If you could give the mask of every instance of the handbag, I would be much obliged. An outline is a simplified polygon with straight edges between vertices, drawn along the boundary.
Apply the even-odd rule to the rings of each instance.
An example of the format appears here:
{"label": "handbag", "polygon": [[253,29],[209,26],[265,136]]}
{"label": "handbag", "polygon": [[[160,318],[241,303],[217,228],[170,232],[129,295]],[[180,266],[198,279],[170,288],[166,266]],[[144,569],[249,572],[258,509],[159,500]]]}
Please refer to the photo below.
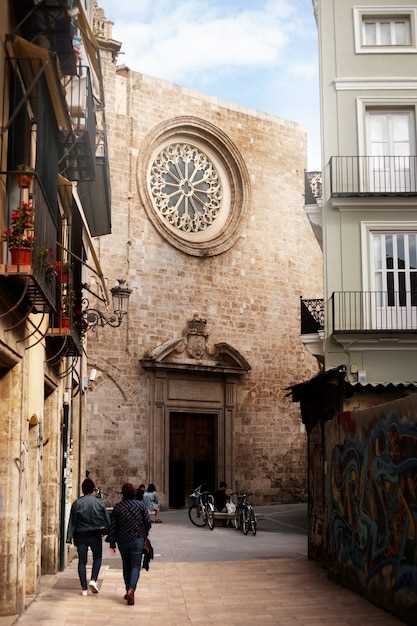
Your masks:
{"label": "handbag", "polygon": [[146,538],[144,543],[143,556],[143,568],[147,571],[149,571],[150,566],[150,562],[154,557],[154,552],[153,547],[149,539],[147,538]]}

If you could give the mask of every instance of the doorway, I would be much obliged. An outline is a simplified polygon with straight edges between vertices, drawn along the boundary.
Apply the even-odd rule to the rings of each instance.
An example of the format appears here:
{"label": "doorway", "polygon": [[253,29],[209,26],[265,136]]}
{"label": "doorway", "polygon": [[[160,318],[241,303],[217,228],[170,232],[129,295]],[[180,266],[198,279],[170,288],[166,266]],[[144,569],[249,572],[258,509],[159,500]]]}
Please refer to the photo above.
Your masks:
{"label": "doorway", "polygon": [[187,498],[194,488],[200,484],[204,483],[206,489],[211,490],[215,488],[216,482],[217,434],[217,414],[192,413],[180,412],[170,412],[169,481],[169,507],[174,508],[183,508],[186,504]]}

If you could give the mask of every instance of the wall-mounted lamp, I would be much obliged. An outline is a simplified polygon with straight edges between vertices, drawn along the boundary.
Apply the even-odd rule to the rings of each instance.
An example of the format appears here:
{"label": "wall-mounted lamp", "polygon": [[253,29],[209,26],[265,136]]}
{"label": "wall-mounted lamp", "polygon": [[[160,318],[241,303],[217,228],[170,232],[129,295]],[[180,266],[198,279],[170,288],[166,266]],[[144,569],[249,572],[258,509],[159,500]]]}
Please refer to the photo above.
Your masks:
{"label": "wall-mounted lamp", "polygon": [[87,324],[87,330],[95,329],[99,326],[103,327],[108,325],[114,328],[119,327],[127,314],[130,295],[133,291],[127,287],[125,280],[117,279],[117,285],[111,289],[113,314],[108,315],[97,309],[90,307],[87,297],[83,301],[84,306],[83,313],[83,317]]}

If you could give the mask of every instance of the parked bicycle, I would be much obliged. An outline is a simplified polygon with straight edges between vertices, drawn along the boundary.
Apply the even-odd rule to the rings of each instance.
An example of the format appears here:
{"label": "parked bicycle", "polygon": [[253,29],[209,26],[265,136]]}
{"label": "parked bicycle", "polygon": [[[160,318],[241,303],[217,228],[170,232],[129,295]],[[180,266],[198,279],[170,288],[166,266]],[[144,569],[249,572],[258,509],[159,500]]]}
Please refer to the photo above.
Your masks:
{"label": "parked bicycle", "polygon": [[190,495],[192,502],[188,510],[188,515],[190,520],[195,526],[202,527],[207,525],[212,531],[214,528],[214,496],[207,491],[202,491],[203,485],[199,485]]}
{"label": "parked bicycle", "polygon": [[243,493],[237,496],[237,505],[235,521],[235,527],[243,532],[244,535],[248,535],[249,529],[255,537],[257,530],[257,524],[256,515],[253,506],[249,503],[248,497],[254,494],[248,493]]}

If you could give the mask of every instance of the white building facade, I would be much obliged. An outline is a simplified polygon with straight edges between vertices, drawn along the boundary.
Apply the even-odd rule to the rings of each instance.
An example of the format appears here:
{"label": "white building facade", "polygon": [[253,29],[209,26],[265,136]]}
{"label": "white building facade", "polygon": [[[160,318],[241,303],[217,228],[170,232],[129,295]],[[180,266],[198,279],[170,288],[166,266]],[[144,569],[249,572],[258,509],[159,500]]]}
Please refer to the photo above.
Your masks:
{"label": "white building facade", "polygon": [[345,364],[350,383],[374,386],[391,384],[407,386],[417,381],[417,168],[416,145],[417,79],[417,3],[397,0],[364,0],[360,3],[350,0],[321,0],[314,3],[319,31],[323,174],[323,230],[325,273],[325,328],[324,353],[326,370]]}

